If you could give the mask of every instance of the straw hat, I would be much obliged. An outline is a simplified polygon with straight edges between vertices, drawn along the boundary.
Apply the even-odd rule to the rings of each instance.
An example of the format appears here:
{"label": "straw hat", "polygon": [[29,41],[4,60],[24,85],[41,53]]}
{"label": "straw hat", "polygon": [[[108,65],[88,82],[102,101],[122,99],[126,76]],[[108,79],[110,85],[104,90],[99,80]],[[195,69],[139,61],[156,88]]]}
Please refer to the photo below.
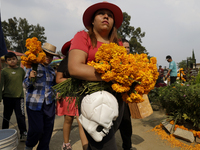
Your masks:
{"label": "straw hat", "polygon": [[44,43],[42,47],[42,49],[46,52],[55,56],[59,56],[60,55],[56,54],[56,47],[53,45],[49,43]]}
{"label": "straw hat", "polygon": [[69,51],[72,40],[72,38],[70,41],[66,42],[63,46],[61,50],[62,54],[66,56],[68,51]]}
{"label": "straw hat", "polygon": [[121,10],[117,5],[107,2],[99,2],[101,3],[97,3],[93,5],[92,5],[86,9],[83,15],[83,22],[84,26],[88,29],[89,26],[91,26],[92,20],[92,18],[95,12],[100,9],[107,9],[111,11],[113,13],[114,17],[115,27],[118,29],[121,25],[123,21],[123,14]]}

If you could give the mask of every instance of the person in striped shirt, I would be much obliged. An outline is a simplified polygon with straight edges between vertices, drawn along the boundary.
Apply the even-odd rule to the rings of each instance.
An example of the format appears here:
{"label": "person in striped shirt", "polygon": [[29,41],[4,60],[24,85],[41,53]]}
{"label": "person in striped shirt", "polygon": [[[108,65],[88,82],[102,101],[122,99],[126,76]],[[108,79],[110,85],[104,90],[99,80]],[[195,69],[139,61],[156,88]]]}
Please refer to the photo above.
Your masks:
{"label": "person in striped shirt", "polygon": [[[28,125],[29,123],[26,145],[25,150],[32,150],[35,145],[39,142],[37,149],[38,150],[49,150],[49,145],[53,129],[55,116],[55,93],[53,89],[52,88],[56,83],[55,84],[55,79],[56,75],[54,69],[49,65],[53,59],[53,56],[57,56],[59,55],[54,52],[56,52],[56,48],[55,46],[45,42],[42,48],[46,54],[46,62],[42,64],[38,64],[37,72],[32,69],[27,70],[27,72],[23,83],[26,89],[26,106],[28,118]],[[36,81],[32,82],[31,78],[35,78],[36,76]]]}

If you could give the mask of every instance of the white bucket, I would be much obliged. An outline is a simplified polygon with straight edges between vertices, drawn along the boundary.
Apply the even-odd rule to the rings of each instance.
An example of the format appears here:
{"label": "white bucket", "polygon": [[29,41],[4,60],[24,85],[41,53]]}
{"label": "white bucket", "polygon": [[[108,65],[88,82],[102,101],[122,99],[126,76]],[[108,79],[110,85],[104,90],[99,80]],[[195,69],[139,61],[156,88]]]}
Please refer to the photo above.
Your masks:
{"label": "white bucket", "polygon": [[4,129],[0,130],[0,150],[17,150],[18,140],[17,134],[17,130],[13,129]]}

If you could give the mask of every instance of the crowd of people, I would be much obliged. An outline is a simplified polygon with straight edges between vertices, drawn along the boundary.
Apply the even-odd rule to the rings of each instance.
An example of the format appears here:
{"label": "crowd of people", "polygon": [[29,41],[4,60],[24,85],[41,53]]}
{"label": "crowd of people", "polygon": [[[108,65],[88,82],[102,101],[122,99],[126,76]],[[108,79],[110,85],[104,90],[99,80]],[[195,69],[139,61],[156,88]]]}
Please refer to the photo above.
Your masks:
{"label": "crowd of people", "polygon": [[176,64],[174,60],[172,60],[172,58],[169,54],[168,56],[167,54],[166,59],[169,64],[169,68],[167,69],[166,70],[166,66],[164,70],[160,64],[158,70],[159,74],[155,87],[160,87],[167,86],[167,82],[166,81],[169,77],[169,83],[170,85],[176,82],[177,78],[177,69]]}
{"label": "crowd of people", "polygon": [[[123,143],[122,146],[124,150],[132,150],[132,143],[131,139],[132,133],[131,117],[128,104],[123,101],[121,96],[119,93],[111,92],[116,98],[119,106],[118,110],[119,114],[108,133],[100,142],[95,141],[89,133],[84,129],[79,121],[79,116],[81,112],[75,104],[76,98],[71,101],[67,101],[68,97],[63,98],[55,102],[55,92],[51,87],[62,82],[71,77],[88,81],[101,81],[101,75],[95,71],[94,67],[87,65],[88,60],[89,61],[95,60],[95,54],[103,43],[115,43],[126,48],[128,54],[130,51],[130,46],[128,40],[124,39],[119,39],[117,35],[117,29],[121,26],[123,19],[123,14],[120,8],[112,3],[105,2],[101,2],[90,6],[85,11],[83,15],[83,23],[86,29],[82,31],[77,32],[74,37],[63,45],[61,53],[66,56],[55,71],[50,65],[54,56],[59,56],[56,52],[56,46],[49,43],[44,43],[42,48],[46,55],[46,60],[43,64],[39,64],[37,70],[27,69],[26,73],[22,68],[17,66],[17,57],[14,53],[10,52],[5,55],[5,60],[9,67],[3,69],[1,73],[1,87],[0,94],[4,107],[2,129],[6,129],[9,128],[9,121],[14,110],[16,115],[18,126],[20,133],[20,141],[26,141],[24,150],[32,150],[38,143],[37,150],[49,150],[49,145],[54,125],[55,115],[64,116],[62,150],[71,150],[72,148],[70,141],[70,130],[75,116],[79,126],[79,132],[83,150],[111,150],[109,149],[117,150],[117,145],[115,139],[115,133],[119,128]],[[171,82],[174,82],[174,63],[172,60],[171,56],[167,56],[167,59],[170,64],[170,69],[166,76],[170,75]],[[159,80],[163,80],[164,75],[163,70],[160,65],[159,71],[160,75]],[[24,107],[26,105],[28,120],[28,128],[26,125]],[[24,94],[26,97],[26,103],[24,103]],[[33,82],[32,78],[36,78],[37,79]],[[26,93],[22,92],[25,87]]]}
{"label": "crowd of people", "polygon": [[[88,81],[101,81],[101,74],[97,73],[93,67],[87,65],[87,61],[95,60],[95,54],[100,46],[104,43],[115,43],[126,48],[128,54],[130,50],[129,42],[124,39],[119,39],[117,35],[117,29],[121,26],[123,19],[123,15],[121,9],[117,6],[111,3],[105,2],[100,2],[88,7],[83,14],[83,23],[86,29],[82,31],[77,32],[73,39],[65,43],[62,48],[62,52],[65,57],[58,67],[56,72],[50,65],[54,56],[58,56],[55,46],[49,43],[43,43],[42,48],[46,55],[46,61],[43,63],[38,65],[37,70],[30,69],[26,69],[26,73],[21,67],[17,66],[18,59],[15,53],[10,52],[5,55],[5,61],[9,67],[4,68],[1,73],[1,87],[0,94],[4,107],[2,128],[5,129],[9,128],[9,122],[14,109],[17,120],[21,141],[26,141],[24,150],[32,150],[37,144],[37,150],[49,150],[49,145],[54,125],[55,115],[64,116],[63,133],[63,139],[62,150],[69,150],[73,149],[69,141],[71,126],[75,116],[79,125],[79,132],[83,150],[96,150],[102,149],[104,150],[117,149],[114,133],[119,129],[122,137],[124,150],[132,150],[132,145],[131,140],[132,130],[129,106],[123,102],[120,94],[116,93],[112,93],[117,99],[119,106],[119,114],[108,133],[100,142],[96,142],[86,130],[82,126],[79,121],[79,116],[81,112],[75,104],[76,98],[69,102],[66,97],[55,102],[55,92],[51,87],[71,77]],[[25,104],[28,118],[28,126],[26,125],[24,108]],[[26,98],[26,102],[24,104],[24,94]],[[23,88],[25,88],[25,94],[23,89]],[[35,81],[32,80],[34,77]]]}

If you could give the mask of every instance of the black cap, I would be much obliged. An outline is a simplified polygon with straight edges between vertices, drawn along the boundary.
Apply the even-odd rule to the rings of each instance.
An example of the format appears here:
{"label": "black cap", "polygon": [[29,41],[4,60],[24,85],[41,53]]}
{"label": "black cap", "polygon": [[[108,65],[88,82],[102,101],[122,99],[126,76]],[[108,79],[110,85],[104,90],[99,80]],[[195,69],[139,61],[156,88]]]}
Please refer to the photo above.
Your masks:
{"label": "black cap", "polygon": [[172,59],[170,55],[167,55],[166,57],[167,61],[168,59]]}

